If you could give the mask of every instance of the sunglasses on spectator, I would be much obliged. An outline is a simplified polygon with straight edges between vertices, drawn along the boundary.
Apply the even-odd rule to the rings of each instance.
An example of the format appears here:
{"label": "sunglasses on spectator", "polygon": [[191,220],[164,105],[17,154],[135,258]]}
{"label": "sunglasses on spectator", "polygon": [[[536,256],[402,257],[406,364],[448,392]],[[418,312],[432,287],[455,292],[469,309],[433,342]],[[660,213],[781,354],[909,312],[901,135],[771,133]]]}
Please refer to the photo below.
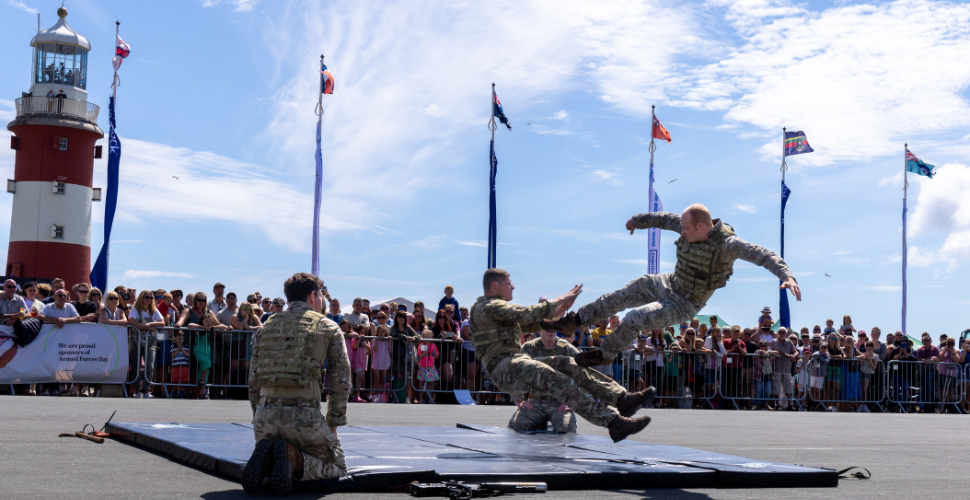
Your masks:
{"label": "sunglasses on spectator", "polygon": [[195,302],[198,303],[203,303],[207,301],[204,299],[195,299]]}
{"label": "sunglasses on spectator", "polygon": [[120,299],[117,297],[110,297],[106,300],[112,301],[116,301]]}
{"label": "sunglasses on spectator", "polygon": [[78,290],[77,293],[80,294],[85,294],[89,293],[89,290]]}
{"label": "sunglasses on spectator", "polygon": [[16,285],[4,285],[4,288],[15,289],[16,287]]}
{"label": "sunglasses on spectator", "polygon": [[814,339],[813,338],[812,343],[820,343],[820,340],[818,339]]}

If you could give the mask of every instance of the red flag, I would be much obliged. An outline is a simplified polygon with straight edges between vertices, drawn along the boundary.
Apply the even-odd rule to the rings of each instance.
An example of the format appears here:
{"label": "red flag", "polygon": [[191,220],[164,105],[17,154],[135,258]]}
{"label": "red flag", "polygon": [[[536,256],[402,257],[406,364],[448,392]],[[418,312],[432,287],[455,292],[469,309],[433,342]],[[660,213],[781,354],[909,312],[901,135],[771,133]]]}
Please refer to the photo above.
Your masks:
{"label": "red flag", "polygon": [[661,122],[654,116],[653,120],[652,135],[653,138],[664,140],[669,143],[671,143],[671,137],[669,132]]}

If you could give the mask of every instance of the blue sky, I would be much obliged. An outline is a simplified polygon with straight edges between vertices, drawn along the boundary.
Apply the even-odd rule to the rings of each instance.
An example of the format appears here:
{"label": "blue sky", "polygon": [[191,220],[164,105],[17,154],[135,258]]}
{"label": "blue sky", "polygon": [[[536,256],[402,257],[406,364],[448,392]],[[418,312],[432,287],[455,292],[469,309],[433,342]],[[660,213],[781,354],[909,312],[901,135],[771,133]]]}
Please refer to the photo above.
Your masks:
{"label": "blue sky", "polygon": [[[324,195],[321,246],[321,274],[333,294],[347,302],[355,296],[437,301],[445,284],[455,285],[459,301],[469,305],[479,294],[487,240],[489,87],[493,80],[515,131],[497,130],[499,266],[512,272],[518,302],[533,303],[540,295],[557,296],[576,283],[585,283],[582,304],[646,272],[646,232],[630,237],[622,228],[628,217],[647,210],[650,104],[673,135],[673,145],[658,144],[655,161],[658,192],[667,210],[677,211],[701,201],[746,239],[778,251],[781,127],[805,131],[816,152],[790,158],[787,182],[793,192],[786,214],[786,258],[804,288],[804,300],[791,306],[794,326],[809,326],[850,313],[857,328],[899,329],[903,144],[939,169],[935,179],[910,177],[909,332],[956,333],[970,326],[958,313],[970,304],[965,285],[970,277],[970,103],[970,5],[927,1],[794,3],[776,0],[684,2],[616,1],[603,6],[584,2],[356,2],[208,1],[152,4],[71,0],[68,24],[90,40],[88,99],[102,107],[101,127],[106,129],[115,19],[133,51],[119,72],[118,131],[123,143],[122,182],[109,277],[111,285],[209,291],[217,279],[239,294],[281,295],[281,282],[295,271],[309,270],[317,64],[322,53],[336,79],[336,92],[323,98]],[[58,1],[0,0],[0,65],[0,121],[14,118],[13,100],[29,87],[30,47],[39,10],[45,28],[55,23]],[[765,304],[777,310],[777,280],[765,270],[739,261],[733,279],[704,309],[748,326]],[[675,234],[665,232],[661,255],[664,271],[672,270]],[[91,253],[101,247],[103,207],[96,203]],[[10,198],[0,198],[0,231],[8,230]],[[13,177],[13,151],[3,150],[0,170]],[[96,160],[95,186],[106,186],[105,160]]]}

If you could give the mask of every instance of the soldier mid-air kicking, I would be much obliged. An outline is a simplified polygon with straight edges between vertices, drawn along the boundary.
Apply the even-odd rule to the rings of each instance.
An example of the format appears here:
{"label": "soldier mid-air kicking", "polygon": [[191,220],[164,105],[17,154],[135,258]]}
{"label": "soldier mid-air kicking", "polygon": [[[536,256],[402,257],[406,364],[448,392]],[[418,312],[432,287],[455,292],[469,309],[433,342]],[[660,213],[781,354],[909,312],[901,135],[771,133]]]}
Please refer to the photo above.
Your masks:
{"label": "soldier mid-air kicking", "polygon": [[607,384],[591,373],[592,369],[579,367],[572,356],[546,356],[533,358],[520,351],[522,332],[539,332],[539,321],[559,317],[570,308],[581,291],[581,284],[559,298],[528,307],[519,306],[511,303],[513,287],[507,271],[492,268],[486,271],[483,278],[484,296],[478,298],[470,310],[470,332],[476,355],[494,383],[503,391],[511,395],[530,393],[533,397],[548,397],[569,407],[572,411],[592,423],[609,429],[610,438],[617,442],[645,428],[650,423],[650,417],[630,418],[638,409],[653,399],[654,388],[632,394],[613,382]]}
{"label": "soldier mid-air kicking", "polygon": [[641,276],[619,290],[602,296],[595,301],[554,321],[542,320],[541,328],[551,331],[572,331],[580,326],[604,321],[612,315],[629,308],[635,308],[626,315],[618,328],[605,338],[599,350],[582,352],[574,358],[579,366],[588,367],[612,363],[617,354],[630,345],[640,332],[672,325],[689,320],[703,308],[716,289],[724,287],[732,274],[734,260],[741,259],[766,268],[784,282],[779,288],[789,288],[797,299],[801,300],[800,290],[790,269],[778,255],[762,247],[746,242],[735,235],[733,229],[718,219],[712,220],[710,212],[702,204],[693,204],[680,215],[664,212],[638,214],[627,220],[626,227],[632,236],[635,229],[661,228],[682,234],[676,242],[677,262],[673,273]]}

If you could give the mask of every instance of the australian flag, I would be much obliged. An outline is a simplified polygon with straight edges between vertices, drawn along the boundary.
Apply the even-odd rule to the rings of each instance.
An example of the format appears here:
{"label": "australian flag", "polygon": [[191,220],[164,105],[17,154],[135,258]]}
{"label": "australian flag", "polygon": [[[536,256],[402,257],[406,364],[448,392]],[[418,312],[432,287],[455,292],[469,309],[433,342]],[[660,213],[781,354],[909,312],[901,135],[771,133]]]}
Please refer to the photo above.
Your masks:
{"label": "australian flag", "polygon": [[906,148],[906,170],[924,176],[931,178],[935,175],[935,166],[924,162],[917,157]]}
{"label": "australian flag", "polygon": [[511,126],[507,117],[504,112],[502,105],[496,94],[493,89],[493,115],[499,119],[501,123],[506,125],[509,131],[513,130]]}
{"label": "australian flag", "polygon": [[784,134],[784,157],[800,154],[813,152],[814,150],[811,148],[803,131],[789,132],[785,131]]}

